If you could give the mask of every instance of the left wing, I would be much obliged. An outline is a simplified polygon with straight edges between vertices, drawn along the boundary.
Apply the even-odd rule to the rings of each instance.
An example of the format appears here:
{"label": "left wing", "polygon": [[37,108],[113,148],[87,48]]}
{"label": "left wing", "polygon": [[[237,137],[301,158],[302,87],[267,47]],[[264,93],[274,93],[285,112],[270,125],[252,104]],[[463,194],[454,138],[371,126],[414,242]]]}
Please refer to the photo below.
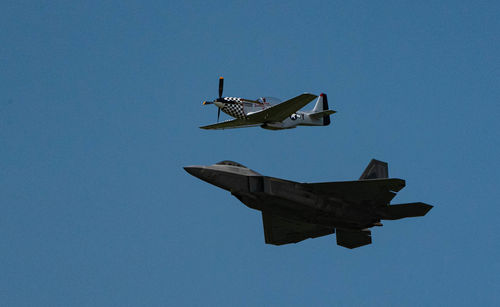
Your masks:
{"label": "left wing", "polygon": [[200,128],[205,129],[213,129],[211,130],[226,129],[239,128],[256,126],[262,124],[257,122],[251,121],[244,119],[237,119],[233,120],[226,121],[219,123],[200,127]]}
{"label": "left wing", "polygon": [[334,228],[324,226],[315,224],[310,224],[292,220],[277,216],[267,212],[262,212],[263,223],[265,236],[265,243],[276,245],[280,245],[292,243],[296,243],[309,238],[314,238],[334,233]]}
{"label": "left wing", "polygon": [[247,116],[247,120],[263,123],[270,122],[280,122],[306,105],[318,96],[310,94],[305,93],[274,106],[251,114]]}

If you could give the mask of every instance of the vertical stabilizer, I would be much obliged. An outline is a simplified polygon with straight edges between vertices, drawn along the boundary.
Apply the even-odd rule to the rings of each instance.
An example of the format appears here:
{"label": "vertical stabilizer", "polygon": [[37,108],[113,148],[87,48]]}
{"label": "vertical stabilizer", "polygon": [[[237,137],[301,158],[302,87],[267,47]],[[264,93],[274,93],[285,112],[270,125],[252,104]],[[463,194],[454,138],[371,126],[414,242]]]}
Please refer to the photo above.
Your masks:
{"label": "vertical stabilizer", "polygon": [[[317,100],[317,101],[312,111],[312,112],[317,113],[329,110],[327,95],[323,93],[321,93]],[[328,113],[327,115],[323,116],[323,125],[325,126],[330,124],[330,117]]]}
{"label": "vertical stabilizer", "polygon": [[373,158],[366,168],[359,179],[361,180],[366,179],[388,178],[388,163],[384,162],[374,159]]}

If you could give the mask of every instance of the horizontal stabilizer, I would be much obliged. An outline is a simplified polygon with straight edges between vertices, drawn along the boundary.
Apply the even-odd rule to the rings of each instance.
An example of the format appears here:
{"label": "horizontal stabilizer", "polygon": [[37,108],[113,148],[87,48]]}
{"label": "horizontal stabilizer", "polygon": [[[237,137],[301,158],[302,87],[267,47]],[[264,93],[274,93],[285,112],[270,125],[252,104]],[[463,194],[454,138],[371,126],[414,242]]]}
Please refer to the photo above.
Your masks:
{"label": "horizontal stabilizer", "polygon": [[309,117],[311,117],[313,119],[318,119],[323,117],[329,115],[336,113],[336,111],[332,110],[325,110],[327,111],[323,111],[315,113],[310,114]]}
{"label": "horizontal stabilizer", "polygon": [[409,217],[417,217],[426,215],[434,206],[419,202],[414,203],[400,204],[394,205],[390,205],[382,209],[382,219],[389,220],[394,220]]}
{"label": "horizontal stabilizer", "polygon": [[370,230],[341,229],[337,229],[337,234],[336,236],[337,240],[337,244],[344,247],[352,249],[372,243]]}

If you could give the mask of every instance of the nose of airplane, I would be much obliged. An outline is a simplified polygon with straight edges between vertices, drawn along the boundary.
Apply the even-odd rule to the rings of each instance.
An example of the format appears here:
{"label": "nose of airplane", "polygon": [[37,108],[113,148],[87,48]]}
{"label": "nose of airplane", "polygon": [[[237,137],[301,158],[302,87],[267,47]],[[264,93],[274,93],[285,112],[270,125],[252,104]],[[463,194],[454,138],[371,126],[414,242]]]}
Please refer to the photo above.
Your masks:
{"label": "nose of airplane", "polygon": [[224,103],[219,101],[215,101],[214,103],[217,107],[221,108],[224,107]]}
{"label": "nose of airplane", "polygon": [[247,176],[235,173],[227,170],[222,169],[217,169],[212,166],[187,166],[183,168],[191,175],[211,184],[226,190],[233,190],[231,189],[239,190],[243,189],[248,188],[248,181]]}
{"label": "nose of airplane", "polygon": [[198,177],[196,178],[201,178],[202,172],[203,171],[203,167],[199,166],[187,166],[183,168],[187,171],[187,172],[193,176]]}

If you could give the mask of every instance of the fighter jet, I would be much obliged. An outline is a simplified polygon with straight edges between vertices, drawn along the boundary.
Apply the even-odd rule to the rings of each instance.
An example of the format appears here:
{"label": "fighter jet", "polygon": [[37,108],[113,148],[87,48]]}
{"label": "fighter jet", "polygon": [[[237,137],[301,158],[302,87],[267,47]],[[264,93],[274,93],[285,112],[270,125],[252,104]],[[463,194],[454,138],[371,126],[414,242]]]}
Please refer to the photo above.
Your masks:
{"label": "fighter jet", "polygon": [[[203,101],[204,105],[215,104],[218,108],[218,114],[217,123],[219,120],[221,111],[236,119],[201,127],[203,129],[226,129],[259,126],[265,129],[273,130],[290,129],[299,126],[325,126],[330,124],[330,115],[337,111],[329,110],[326,94],[316,95],[305,93],[283,102],[276,98],[270,97],[263,97],[253,100],[237,97],[222,97],[224,80],[221,76],[219,80],[219,97],[212,101]],[[316,98],[318,98],[314,107],[311,111],[298,111],[302,108]]]}
{"label": "fighter jet", "polygon": [[224,161],[208,166],[188,166],[183,168],[190,174],[209,183],[226,190],[248,207],[262,212],[265,240],[267,244],[280,245],[299,242],[303,240],[336,233],[337,245],[352,249],[372,243],[370,227],[382,225],[380,220],[394,220],[409,217],[424,216],[433,206],[420,202],[391,205],[390,202],[405,185],[404,179],[388,178],[388,163],[373,159],[363,172],[359,180],[315,183],[301,183],[262,175],[236,162]]}

